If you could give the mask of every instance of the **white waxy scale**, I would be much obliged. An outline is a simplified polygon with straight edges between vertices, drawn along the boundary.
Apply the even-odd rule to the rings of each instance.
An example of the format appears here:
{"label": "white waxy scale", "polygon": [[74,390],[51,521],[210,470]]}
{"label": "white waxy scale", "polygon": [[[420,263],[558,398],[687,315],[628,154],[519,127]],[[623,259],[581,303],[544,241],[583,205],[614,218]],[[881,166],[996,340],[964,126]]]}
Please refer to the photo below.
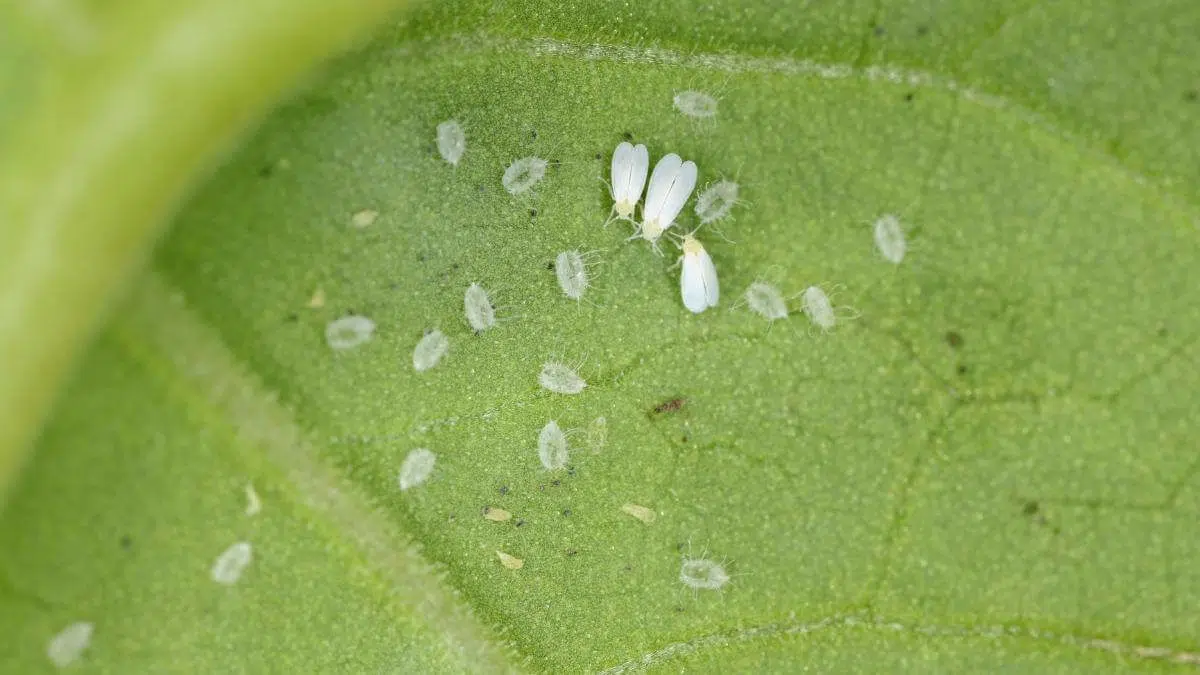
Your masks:
{"label": "white waxy scale", "polygon": [[718,102],[714,97],[704,92],[693,90],[686,90],[675,94],[673,100],[674,106],[680,113],[693,118],[705,119],[714,117],[718,111]]}
{"label": "white waxy scale", "polygon": [[379,211],[372,209],[363,209],[353,214],[352,219],[352,224],[358,228],[366,228],[373,224],[377,219],[379,215]]}
{"label": "white waxy scale", "polygon": [[505,552],[497,550],[496,553],[499,560],[503,567],[512,570],[521,569],[524,564],[524,560],[511,555]]}
{"label": "white waxy scale", "polygon": [[641,505],[630,503],[626,503],[620,508],[623,512],[637,519],[646,524],[651,524],[656,520],[657,516],[656,512],[649,508]]}
{"label": "white waxy scale", "polygon": [[436,366],[447,352],[449,348],[449,340],[440,330],[434,329],[429,331],[419,340],[412,353],[412,361],[414,369],[418,372],[424,372]]}
{"label": "white waxy scale", "polygon": [[555,261],[555,272],[558,283],[565,296],[574,300],[581,300],[589,285],[589,279],[586,265],[582,255],[577,251],[566,251],[558,254]]}
{"label": "white waxy scale", "polygon": [[538,376],[539,384],[549,391],[560,394],[580,394],[586,387],[586,381],[573,369],[567,365],[555,362],[546,362]]}
{"label": "white waxy scale", "polygon": [[74,622],[67,626],[49,640],[46,649],[47,658],[58,668],[65,668],[77,662],[90,644],[94,631],[94,624],[90,622]]}
{"label": "white waxy scale", "polygon": [[551,420],[540,431],[538,441],[538,455],[543,467],[550,471],[566,468],[569,456],[569,451],[566,437],[564,433],[555,421]]}
{"label": "white waxy scale", "polygon": [[516,160],[506,168],[502,178],[502,185],[509,193],[515,196],[522,194],[528,191],[544,178],[548,164],[547,160],[535,156],[531,156]]}
{"label": "white waxy scale", "polygon": [[779,290],[771,284],[764,282],[754,282],[747,289],[744,295],[745,300],[751,310],[770,321],[787,318],[789,311],[785,300]]}
{"label": "white waxy scale", "polygon": [[681,568],[679,578],[684,585],[697,590],[717,590],[726,585],[730,579],[724,567],[716,562],[702,557],[703,558],[684,558]]}
{"label": "white waxy scale", "polygon": [[884,259],[894,264],[900,264],[906,255],[907,247],[906,239],[898,217],[892,214],[885,214],[875,221],[873,234],[876,247]]}
{"label": "white waxy scale", "polygon": [[699,241],[689,234],[684,236],[682,247],[680,286],[683,303],[688,310],[697,314],[717,305],[719,300],[719,284],[714,262]]}
{"label": "white waxy scale", "polygon": [[454,166],[458,164],[465,151],[466,142],[464,130],[458,121],[451,119],[437,125],[436,134],[437,147],[440,155],[445,161]]}
{"label": "white waxy scale", "polygon": [[495,309],[487,292],[478,283],[472,283],[468,288],[464,297],[464,311],[468,323],[474,331],[478,333],[493,327],[496,323]]}
{"label": "white waxy scale", "polygon": [[253,557],[251,543],[243,541],[232,545],[218,556],[211,569],[211,577],[214,582],[224,585],[232,585],[238,582],[243,573],[252,561]]}
{"label": "white waxy scale", "polygon": [[247,483],[244,487],[245,494],[247,503],[244,512],[246,516],[252,517],[261,512],[262,506],[261,500],[252,483]]}
{"label": "white waxy scale", "polygon": [[613,154],[611,165],[611,195],[614,201],[611,219],[620,219],[632,221],[636,205],[640,201],[645,185],[649,168],[649,157],[647,147],[641,144],[635,146],[628,142],[623,142],[618,145]]}
{"label": "white waxy scale", "polygon": [[824,330],[831,330],[836,325],[836,316],[831,302],[827,294],[817,286],[810,286],[803,291],[802,298],[802,308],[813,324]]}
{"label": "white waxy scale", "polygon": [[607,445],[608,427],[606,417],[601,416],[593,420],[588,429],[587,434],[588,443],[593,453],[599,453]]}
{"label": "white waxy scale", "polygon": [[694,190],[697,178],[697,167],[692,161],[683,161],[679,155],[672,153],[661,158],[655,166],[650,178],[643,210],[643,220],[636,235],[656,245],[663,232],[672,225]]}
{"label": "white waxy scale", "polygon": [[436,456],[433,452],[425,448],[416,448],[408,453],[400,468],[398,478],[399,490],[404,491],[422,484],[428,480],[435,466]]}
{"label": "white waxy scale", "polygon": [[351,315],[334,320],[327,325],[325,335],[327,344],[334,350],[348,350],[359,346],[369,341],[372,337],[376,328],[375,322],[365,316]]}
{"label": "white waxy scale", "polygon": [[731,211],[733,207],[738,201],[739,185],[733,181],[723,179],[707,187],[698,197],[695,207],[695,212],[702,224],[708,224],[725,218]]}

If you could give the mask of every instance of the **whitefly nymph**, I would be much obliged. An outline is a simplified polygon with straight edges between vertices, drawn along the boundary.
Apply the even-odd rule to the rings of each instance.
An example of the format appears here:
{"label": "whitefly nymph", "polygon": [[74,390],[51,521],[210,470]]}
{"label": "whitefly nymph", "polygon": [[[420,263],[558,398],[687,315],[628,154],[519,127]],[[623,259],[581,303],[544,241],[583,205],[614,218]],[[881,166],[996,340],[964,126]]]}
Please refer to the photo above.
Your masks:
{"label": "whitefly nymph", "polygon": [[579,394],[587,387],[586,382],[575,369],[565,364],[555,361],[550,361],[545,363],[538,377],[539,384],[545,389],[554,393],[569,395]]}
{"label": "whitefly nymph", "polygon": [[477,334],[496,325],[496,311],[491,299],[487,292],[477,283],[472,283],[465,292],[464,299],[464,313],[468,323]]}
{"label": "whitefly nymph", "polygon": [[555,420],[550,420],[539,433],[538,444],[539,460],[545,469],[553,471],[566,468],[569,457],[569,450],[566,436]]}
{"label": "whitefly nymph", "polygon": [[611,181],[610,190],[614,203],[611,216],[605,224],[617,219],[633,222],[635,209],[642,196],[649,168],[649,157],[647,147],[641,144],[635,145],[628,142],[623,142],[618,145],[613,154],[611,166]]}
{"label": "whitefly nymph", "polygon": [[781,293],[776,287],[769,283],[761,281],[756,281],[749,286],[744,295],[744,300],[751,310],[770,321],[788,318],[789,312],[786,301]]}
{"label": "whitefly nymph", "polygon": [[560,252],[557,256],[554,263],[556,278],[561,289],[565,296],[573,300],[581,300],[590,285],[590,277],[585,256],[577,250]]}
{"label": "whitefly nymph", "polygon": [[718,109],[718,100],[711,95],[701,91],[693,90],[685,90],[674,95],[673,100],[674,107],[682,114],[695,119],[708,119],[716,116]]}
{"label": "whitefly nymph", "polygon": [[516,196],[526,193],[545,177],[548,161],[535,156],[531,156],[516,160],[507,167],[502,177],[502,185],[511,195]]}
{"label": "whitefly nymph", "polygon": [[721,220],[728,216],[734,206],[739,200],[740,185],[726,178],[710,185],[698,195],[695,207],[695,212],[702,225],[709,224]]}
{"label": "whitefly nymph", "polygon": [[837,318],[832,303],[828,295],[820,288],[816,286],[810,286],[804,290],[801,296],[802,308],[812,323],[823,331],[828,332],[836,326]]}
{"label": "whitefly nymph", "polygon": [[466,142],[464,130],[458,121],[451,119],[437,125],[436,132],[436,141],[438,150],[442,159],[453,166],[457,166],[465,151]]}
{"label": "whitefly nymph", "polygon": [[900,264],[906,255],[907,243],[905,235],[898,217],[892,214],[885,214],[875,221],[873,228],[874,241],[877,249],[884,259],[893,264]]}
{"label": "whitefly nymph", "polygon": [[695,188],[697,177],[697,168],[694,162],[682,160],[679,155],[672,153],[660,158],[650,177],[643,214],[643,219],[634,237],[640,237],[651,243],[657,252],[657,242],[666,230],[671,227]]}

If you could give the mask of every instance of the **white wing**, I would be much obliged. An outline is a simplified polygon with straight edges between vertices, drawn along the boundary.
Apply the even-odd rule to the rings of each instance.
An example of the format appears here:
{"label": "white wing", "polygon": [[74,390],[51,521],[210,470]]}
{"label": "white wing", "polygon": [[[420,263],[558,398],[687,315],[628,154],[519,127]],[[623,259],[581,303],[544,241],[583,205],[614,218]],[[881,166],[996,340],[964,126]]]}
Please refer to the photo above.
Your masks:
{"label": "white wing", "polygon": [[628,180],[623,193],[626,201],[631,204],[636,204],[641,198],[646,182],[649,165],[649,158],[648,151],[645,145],[639,144],[633,148],[630,169],[628,173]]}
{"label": "white wing", "polygon": [[611,177],[612,195],[615,201],[620,201],[628,184],[633,163],[634,147],[630,142],[621,142],[614,151],[611,164]]}
{"label": "white wing", "polygon": [[650,176],[649,184],[646,194],[646,201],[643,213],[643,221],[655,221],[659,219],[666,201],[683,163],[679,155],[672,153],[663,157],[659,160]]}
{"label": "white wing", "polygon": [[675,175],[664,199],[658,218],[661,227],[665,229],[672,224],[693,192],[697,178],[697,167],[693,162],[687,161],[682,163]]}
{"label": "white wing", "polygon": [[710,258],[706,252],[684,254],[682,260],[680,281],[681,295],[685,308],[694,313],[701,313],[710,306],[709,299],[710,295],[706,284],[705,273],[712,273],[715,281],[715,271]]}
{"label": "white wing", "polygon": [[701,276],[705,291],[707,306],[712,307],[717,306],[719,299],[719,283],[715,266],[710,256],[706,251],[702,251],[698,256],[700,258]]}

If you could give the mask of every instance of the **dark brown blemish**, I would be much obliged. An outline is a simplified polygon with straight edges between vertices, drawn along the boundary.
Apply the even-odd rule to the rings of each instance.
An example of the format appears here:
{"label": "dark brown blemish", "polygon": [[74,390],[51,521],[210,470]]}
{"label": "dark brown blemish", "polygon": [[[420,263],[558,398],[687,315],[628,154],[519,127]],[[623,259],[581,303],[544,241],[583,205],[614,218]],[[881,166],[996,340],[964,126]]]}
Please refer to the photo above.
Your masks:
{"label": "dark brown blemish", "polygon": [[944,338],[947,344],[952,348],[957,349],[963,346],[964,342],[962,335],[955,331],[949,331],[945,334]]}
{"label": "dark brown blemish", "polygon": [[652,409],[653,414],[661,414],[677,412],[686,404],[686,399],[682,397],[675,397],[658,404]]}

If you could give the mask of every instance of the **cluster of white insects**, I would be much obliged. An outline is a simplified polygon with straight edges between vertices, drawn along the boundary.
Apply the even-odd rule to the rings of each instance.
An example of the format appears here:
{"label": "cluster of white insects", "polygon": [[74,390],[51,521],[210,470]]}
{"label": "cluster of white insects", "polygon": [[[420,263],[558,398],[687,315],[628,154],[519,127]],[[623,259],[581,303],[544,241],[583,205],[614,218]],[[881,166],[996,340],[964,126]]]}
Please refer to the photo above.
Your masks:
{"label": "cluster of white insects", "polygon": [[[611,193],[614,203],[610,220],[621,219],[636,223],[636,231],[630,239],[643,238],[658,252],[658,241],[673,224],[695,189],[698,172],[695,162],[682,160],[675,152],[665,155],[657,162],[646,187],[649,158],[647,146],[621,142],[614,151],[611,168]],[[720,292],[716,269],[710,255],[691,232],[680,238],[681,295],[685,308],[694,313],[700,313],[718,304]],[[634,212],[645,188],[646,196],[641,222],[634,221]]]}
{"label": "cluster of white insects", "polygon": [[[624,141],[612,152],[609,191],[613,204],[605,225],[624,220],[635,227],[630,240],[644,240],[661,256],[660,240],[667,235],[680,249],[680,294],[684,307],[697,315],[718,304],[721,291],[715,262],[692,231],[678,236],[670,232],[695,190],[699,171],[696,164],[672,152],[662,156],[650,171],[650,153],[645,145]],[[740,185],[723,177],[698,194],[694,209],[699,228],[724,219],[739,202]],[[589,253],[573,250],[559,253],[552,264],[559,287],[567,298],[581,301],[590,285]],[[568,432],[550,419],[537,434],[538,461],[548,472],[567,469],[570,453]],[[774,285],[762,280],[751,283],[740,301],[771,323],[789,317],[788,299]],[[479,283],[471,283],[463,294],[463,314],[473,333],[480,334],[498,325],[497,308],[488,292]],[[730,581],[724,565],[704,557],[684,556],[678,580],[690,588],[716,590]],[[580,395],[588,386],[577,367],[552,359],[544,363],[536,378],[541,388],[559,395]],[[363,316],[347,316],[328,324],[326,342],[335,350],[351,349],[373,338],[376,323]],[[537,157],[525,157],[508,164],[500,180],[505,190],[515,196],[528,191],[545,177],[550,162]],[[905,258],[907,243],[898,217],[885,214],[874,223],[874,244],[885,261],[898,265]],[[798,293],[802,310],[816,327],[826,332],[833,329],[839,319],[829,295],[815,284]],[[437,456],[425,447],[410,451],[397,474],[400,491],[408,491],[426,482],[434,472]],[[412,366],[418,374],[436,367],[450,349],[450,339],[439,329],[430,329],[418,341],[412,353]],[[437,125],[436,140],[439,154],[448,163],[456,167],[466,151],[466,137],[461,125],[454,119]],[[675,97],[675,107],[691,117],[701,118],[716,115],[716,100],[700,92],[685,92]],[[214,568],[213,579],[228,584],[249,561],[249,550],[234,546]],[[587,443],[598,453],[607,441],[607,420],[600,416],[586,429]],[[627,503],[620,510],[648,525],[657,515],[651,508]],[[499,562],[508,569],[520,569],[525,561],[498,550]],[[483,517],[500,523],[512,515],[500,509],[489,509]]]}
{"label": "cluster of white insects", "polygon": [[[696,315],[719,303],[720,291],[716,267],[709,253],[691,232],[676,237],[669,233],[696,187],[699,169],[673,152],[661,157],[650,173],[648,147],[622,141],[612,154],[610,194],[614,203],[605,226],[617,220],[629,221],[636,229],[630,240],[643,239],[661,256],[659,241],[666,234],[680,247],[680,293],[684,306]],[[77,661],[92,642],[94,624],[82,621],[71,623],[48,641],[45,654],[54,665],[64,669]],[[740,185],[723,177],[698,195],[694,210],[701,227],[726,218],[739,200]],[[575,250],[558,253],[553,265],[558,283],[566,298],[580,301],[590,285],[589,254]],[[731,580],[724,563],[686,553],[682,559],[678,580],[693,590],[719,590]],[[371,341],[377,329],[374,320],[360,315],[349,315],[330,322],[325,331],[326,344],[335,351],[351,350]],[[551,419],[538,432],[537,453],[541,465],[550,472],[567,469],[570,450],[567,432]],[[235,585],[254,559],[252,544],[241,540],[229,546],[215,560],[210,570],[211,581],[223,586]],[[538,157],[523,157],[506,166],[500,183],[513,196],[524,194],[545,178],[550,162]],[[873,234],[877,250],[888,263],[901,264],[909,248],[899,218],[888,213],[875,220]],[[770,322],[789,317],[787,300],[776,287],[764,281],[754,281],[744,293],[743,303]],[[544,363],[536,379],[543,389],[559,395],[579,395],[588,386],[575,367],[554,360]],[[478,334],[497,326],[497,309],[485,288],[473,282],[464,293],[463,310],[468,325]],[[426,482],[434,472],[437,457],[430,449],[416,447],[403,460],[397,478],[399,489],[406,492]],[[437,328],[426,331],[412,351],[412,368],[420,374],[437,366],[450,349],[450,339]],[[810,286],[800,293],[802,310],[817,328],[827,332],[835,327],[838,317],[827,293],[817,286]],[[451,119],[436,126],[436,147],[442,159],[456,167],[466,153],[466,135],[460,123]],[[697,120],[716,116],[718,101],[706,93],[688,90],[675,95],[673,102],[678,112]],[[586,429],[587,443],[595,454],[605,448],[608,432],[607,419],[600,415]],[[654,509],[626,502],[619,510],[649,526],[658,517]],[[380,215],[375,209],[354,212],[351,221],[355,228],[369,228]],[[251,484],[246,485],[246,516],[255,516],[263,506]],[[525,561],[502,551],[495,551],[502,567],[512,570],[522,569]],[[489,509],[483,517],[496,522],[508,521],[512,514],[500,509]],[[324,305],[324,291],[317,291],[309,305],[314,308]],[[640,221],[635,215],[645,192]]]}

